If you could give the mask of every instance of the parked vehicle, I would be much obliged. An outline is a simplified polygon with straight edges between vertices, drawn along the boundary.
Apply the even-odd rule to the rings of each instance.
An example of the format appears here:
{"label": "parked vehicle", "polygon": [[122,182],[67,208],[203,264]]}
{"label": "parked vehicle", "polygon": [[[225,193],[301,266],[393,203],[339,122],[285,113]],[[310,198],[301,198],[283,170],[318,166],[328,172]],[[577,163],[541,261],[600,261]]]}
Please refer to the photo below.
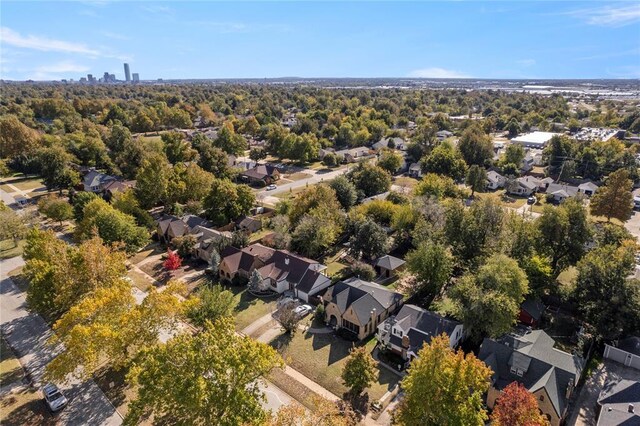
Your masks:
{"label": "parked vehicle", "polygon": [[68,403],[67,399],[62,393],[56,385],[49,383],[43,387],[42,392],[46,403],[50,411],[55,412],[62,410]]}
{"label": "parked vehicle", "polygon": [[532,205],[536,203],[537,202],[537,198],[534,196],[529,196],[527,200],[527,204]]}
{"label": "parked vehicle", "polygon": [[267,191],[274,190],[278,187],[274,184],[270,184],[272,185],[268,185],[266,188]]}
{"label": "parked vehicle", "polygon": [[304,305],[297,306],[294,310],[294,313],[298,315],[302,318],[309,314],[313,310],[312,306],[304,304]]}

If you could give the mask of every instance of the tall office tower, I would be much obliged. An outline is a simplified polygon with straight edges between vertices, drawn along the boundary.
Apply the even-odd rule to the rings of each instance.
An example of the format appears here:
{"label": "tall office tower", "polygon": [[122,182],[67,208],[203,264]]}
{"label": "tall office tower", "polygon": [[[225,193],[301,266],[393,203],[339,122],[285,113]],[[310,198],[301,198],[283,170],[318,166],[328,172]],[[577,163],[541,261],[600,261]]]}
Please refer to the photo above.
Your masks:
{"label": "tall office tower", "polygon": [[130,83],[131,79],[129,64],[128,63],[124,63],[125,81]]}
{"label": "tall office tower", "polygon": [[109,83],[110,79],[110,76],[108,72],[104,72],[103,78],[103,82],[105,83]]}
{"label": "tall office tower", "polygon": [[134,83],[139,82],[139,74],[137,73],[133,73],[132,75],[133,81]]}
{"label": "tall office tower", "polygon": [[94,78],[92,74],[87,74],[87,78],[89,82],[89,83],[93,83],[94,82]]}

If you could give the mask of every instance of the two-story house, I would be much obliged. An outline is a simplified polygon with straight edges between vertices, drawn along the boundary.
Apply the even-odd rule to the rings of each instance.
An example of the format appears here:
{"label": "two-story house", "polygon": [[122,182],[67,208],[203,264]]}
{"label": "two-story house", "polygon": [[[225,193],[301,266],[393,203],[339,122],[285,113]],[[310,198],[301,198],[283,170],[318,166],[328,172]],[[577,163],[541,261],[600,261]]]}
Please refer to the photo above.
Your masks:
{"label": "two-story house", "polygon": [[379,343],[393,352],[401,356],[404,360],[409,361],[416,357],[423,345],[430,343],[432,338],[445,333],[449,338],[450,348],[455,349],[463,339],[464,333],[463,325],[455,320],[444,317],[436,313],[409,304],[402,306],[397,315],[391,316],[378,326],[376,336]]}

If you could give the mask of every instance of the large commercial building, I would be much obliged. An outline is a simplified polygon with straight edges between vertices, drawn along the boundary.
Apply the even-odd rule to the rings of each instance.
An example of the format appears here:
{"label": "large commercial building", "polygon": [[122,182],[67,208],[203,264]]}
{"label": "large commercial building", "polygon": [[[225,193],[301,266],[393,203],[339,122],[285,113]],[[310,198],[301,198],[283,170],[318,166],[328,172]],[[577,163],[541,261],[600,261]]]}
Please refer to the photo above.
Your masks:
{"label": "large commercial building", "polygon": [[125,79],[126,82],[130,82],[131,80],[130,70],[129,65],[128,63],[124,63],[124,67]]}
{"label": "large commercial building", "polygon": [[139,74],[137,73],[133,73],[132,76],[134,84],[135,82],[139,82]]}
{"label": "large commercial building", "polygon": [[525,147],[533,148],[537,148],[541,149],[545,147],[552,137],[558,135],[557,133],[536,131],[531,133],[525,134],[512,139],[510,143],[517,143]]}

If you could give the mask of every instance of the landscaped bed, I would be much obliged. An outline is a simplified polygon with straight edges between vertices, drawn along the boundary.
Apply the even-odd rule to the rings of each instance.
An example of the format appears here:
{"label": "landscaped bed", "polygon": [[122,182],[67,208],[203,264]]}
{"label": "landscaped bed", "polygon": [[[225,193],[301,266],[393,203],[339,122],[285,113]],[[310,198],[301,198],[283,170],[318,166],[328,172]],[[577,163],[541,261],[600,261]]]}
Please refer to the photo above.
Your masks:
{"label": "landscaped bed", "polygon": [[[299,331],[291,339],[286,335],[282,335],[272,341],[271,345],[277,349],[290,366],[335,394],[341,396],[349,390],[342,383],[341,374],[353,343],[335,335],[335,333],[319,334],[304,333]],[[378,400],[399,381],[399,376],[383,368],[379,368],[378,381],[367,390],[370,402]],[[367,347],[372,350],[375,345],[375,339],[367,342]]]}

